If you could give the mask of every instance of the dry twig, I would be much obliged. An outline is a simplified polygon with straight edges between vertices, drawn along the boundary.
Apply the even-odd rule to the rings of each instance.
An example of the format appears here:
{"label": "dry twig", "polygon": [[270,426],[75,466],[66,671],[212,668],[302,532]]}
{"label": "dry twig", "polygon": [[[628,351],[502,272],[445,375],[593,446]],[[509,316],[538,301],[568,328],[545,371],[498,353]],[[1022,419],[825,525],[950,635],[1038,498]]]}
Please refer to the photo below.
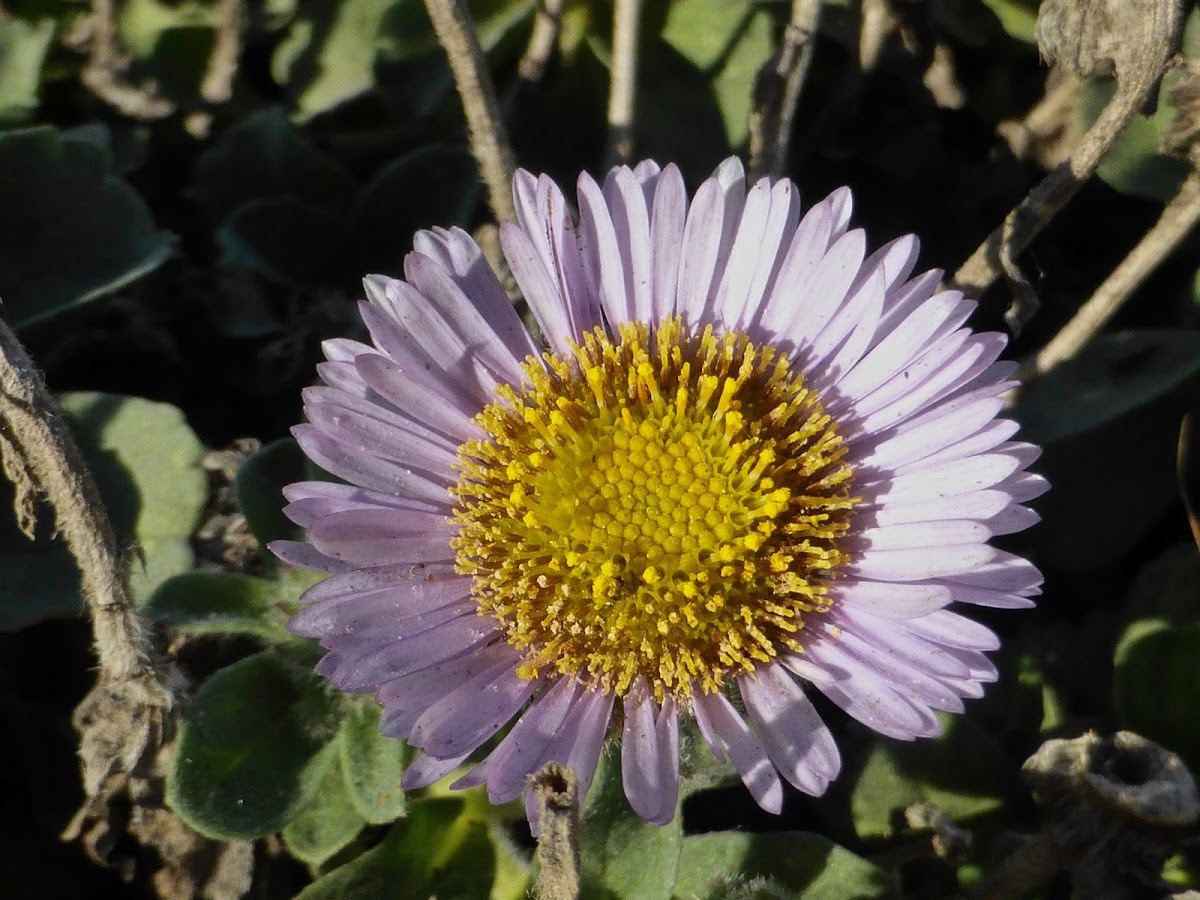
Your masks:
{"label": "dry twig", "polygon": [[633,154],[633,139],[638,60],[638,37],[642,6],[642,0],[616,0],[614,7],[613,44],[608,112],[608,131],[606,159],[610,166],[629,162]]}
{"label": "dry twig", "polygon": [[1043,374],[1078,353],[1104,326],[1142,283],[1200,222],[1200,170],[1193,170],[1177,195],[1164,209],[1159,220],[1075,314],[1072,318],[1037,355],[1025,373],[1026,378]]}
{"label": "dry twig", "polygon": [[90,46],[88,60],[81,73],[82,81],[94,94],[126,116],[143,121],[153,121],[167,117],[174,112],[174,105],[166,99],[158,96],[156,86],[150,81],[138,88],[120,77],[127,62],[118,51],[117,44],[114,0],[92,0],[92,14],[90,24]]}
{"label": "dry twig", "polygon": [[1019,331],[1038,308],[1033,288],[1016,263],[1016,257],[1065,205],[1091,174],[1134,117],[1155,98],[1158,86],[1177,45],[1181,20],[1181,0],[1050,0],[1041,7],[1038,24],[1039,45],[1047,60],[1058,61],[1082,77],[1115,73],[1119,82],[1116,93],[1066,162],[1054,169],[1006,218],[955,273],[952,284],[971,295],[979,296],[1003,273],[1015,293],[1015,301],[1005,316],[1014,332]]}
{"label": "dry twig", "polygon": [[244,0],[219,0],[217,8],[218,22],[214,44],[208,62],[206,73],[200,88],[202,100],[214,104],[226,103],[232,98],[234,81],[237,71],[241,48],[242,28],[244,12]]}
{"label": "dry twig", "polygon": [[447,54],[464,110],[471,147],[487,189],[492,212],[498,221],[516,221],[516,212],[511,190],[515,161],[501,116],[495,90],[486,68],[486,60],[465,0],[424,0],[427,10],[441,44]]}
{"label": "dry twig", "polygon": [[503,114],[506,120],[510,117],[521,95],[541,82],[552,58],[559,34],[564,0],[541,0],[536,5],[534,22],[529,41],[517,67],[517,78],[506,92],[503,102]]}
{"label": "dry twig", "polygon": [[537,807],[538,838],[537,857],[539,868],[533,891],[536,900],[576,900],[580,893],[579,813],[577,799],[577,784],[573,770],[551,761],[533,777],[532,789]]}
{"label": "dry twig", "polygon": [[793,0],[790,19],[779,50],[760,72],[755,90],[755,105],[751,114],[749,166],[751,181],[766,176],[778,177],[784,174],[794,119],[799,99],[811,62],[814,42],[820,14],[821,0]]}

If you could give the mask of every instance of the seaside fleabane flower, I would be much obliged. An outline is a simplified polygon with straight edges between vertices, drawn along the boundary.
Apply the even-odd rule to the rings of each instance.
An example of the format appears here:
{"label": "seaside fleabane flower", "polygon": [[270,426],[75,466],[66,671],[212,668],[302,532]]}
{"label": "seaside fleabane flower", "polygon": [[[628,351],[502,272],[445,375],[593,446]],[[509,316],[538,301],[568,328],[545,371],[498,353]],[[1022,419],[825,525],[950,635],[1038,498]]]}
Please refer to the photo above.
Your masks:
{"label": "seaside fleabane flower", "polygon": [[578,225],[553,181],[520,171],[513,183],[519,222],[502,224],[502,248],[547,344],[529,335],[473,240],[457,228],[418,233],[401,280],[370,276],[361,310],[373,344],[331,339],[295,436],[310,459],[347,483],[303,482],[287,488],[288,515],[307,530],[308,542],[273,545],[282,560],[331,574],[307,592],[290,628],[328,650],[317,670],[344,692],[374,692],[385,710],[382,731],[422,750],[404,775],[406,788],[425,786],[448,774],[514,719],[508,734],[456,786],[484,784],[493,802],[513,801],[546,761],[571,765],[585,794],[609,730],[619,733],[624,791],[634,811],[653,824],[672,820],[679,791],[679,718],[692,715],[713,754],[732,763],[761,807],[779,812],[784,780],[818,796],[840,771],[840,751],[804,691],[815,688],[857,720],[890,737],[910,739],[938,734],[937,710],[957,712],[997,674],[982,652],[997,648],[995,634],[957,611],[965,606],[1027,607],[1042,581],[1033,565],[986,543],[1037,521],[1023,504],[1045,490],[1045,480],[1025,471],[1039,451],[1013,440],[1016,424],[996,417],[1016,366],[997,361],[1006,338],[963,327],[975,304],[954,291],[936,292],[940,271],[912,276],[918,241],[902,237],[867,257],[864,233],[849,228],[851,195],[842,188],[804,212],[793,182],[761,180],[747,191],[741,164],[731,158],[688,199],[679,171],[649,162],[612,170],[601,187],[585,174],[578,182]]}

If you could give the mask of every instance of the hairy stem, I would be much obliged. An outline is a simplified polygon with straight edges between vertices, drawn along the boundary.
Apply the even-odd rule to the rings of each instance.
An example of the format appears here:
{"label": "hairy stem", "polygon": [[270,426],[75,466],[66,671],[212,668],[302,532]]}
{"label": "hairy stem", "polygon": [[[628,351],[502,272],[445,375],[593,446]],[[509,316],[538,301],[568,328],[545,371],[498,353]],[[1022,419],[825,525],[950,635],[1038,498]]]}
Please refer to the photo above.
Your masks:
{"label": "hairy stem", "polygon": [[750,159],[749,167],[752,180],[765,176],[779,177],[784,174],[794,119],[800,95],[811,64],[813,42],[819,19],[821,0],[793,0],[789,24],[785,30],[779,51],[760,73],[756,93],[755,108],[751,116]]}
{"label": "hairy stem", "polygon": [[462,100],[471,147],[487,189],[492,212],[498,221],[515,221],[516,213],[511,191],[515,160],[502,119],[495,90],[486,68],[486,60],[465,0],[425,0],[425,4],[439,41],[447,54],[458,92]]}
{"label": "hairy stem", "polygon": [[613,46],[611,70],[611,81],[608,111],[608,133],[606,157],[610,166],[629,162],[633,154],[633,140],[638,61],[638,37],[642,6],[642,0],[616,0],[614,7]]}

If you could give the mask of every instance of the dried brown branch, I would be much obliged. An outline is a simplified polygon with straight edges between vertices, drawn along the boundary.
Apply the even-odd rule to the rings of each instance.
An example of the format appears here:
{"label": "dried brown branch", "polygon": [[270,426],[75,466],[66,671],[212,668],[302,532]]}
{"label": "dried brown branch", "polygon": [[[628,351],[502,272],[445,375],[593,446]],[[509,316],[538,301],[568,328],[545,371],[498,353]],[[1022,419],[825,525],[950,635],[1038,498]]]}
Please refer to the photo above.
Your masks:
{"label": "dried brown branch", "polygon": [[1159,220],[1075,314],[1072,318],[1036,356],[1025,374],[1030,377],[1042,374],[1077,354],[1104,326],[1143,282],[1200,222],[1200,171],[1193,170],[1177,195],[1164,209]]}
{"label": "dried brown branch", "polygon": [[82,81],[94,94],[126,116],[143,121],[153,121],[167,117],[174,112],[174,104],[158,95],[156,87],[151,81],[137,87],[121,77],[127,62],[118,51],[117,43],[114,0],[92,0],[92,14],[90,22],[89,55],[81,74]]}
{"label": "dried brown branch", "polygon": [[795,115],[802,89],[810,67],[822,0],[793,0],[790,19],[779,50],[760,72],[755,90],[755,102],[750,121],[749,169],[752,180],[765,176],[778,177],[784,175]]}
{"label": "dried brown branch", "polygon": [[635,104],[638,62],[638,38],[643,0],[616,0],[614,7],[613,44],[608,112],[608,130],[606,159],[610,166],[629,162],[633,155]]}
{"label": "dried brown branch", "polygon": [[173,728],[177,694],[184,682],[174,666],[153,652],[146,625],[130,600],[126,580],[126,559],[117,542],[91,474],[40,375],[12,331],[0,319],[0,432],[3,436],[5,473],[18,475],[18,495],[28,499],[29,482],[37,485],[54,511],[56,528],[80,567],[83,599],[91,616],[99,668],[97,684],[76,710],[74,722],[80,737],[80,757],[87,800],[65,835],[69,838],[87,835],[94,855],[103,857],[112,844],[107,807],[121,794],[127,795],[133,783],[132,773],[150,769]]}
{"label": "dried brown branch", "polygon": [[575,900],[579,897],[581,884],[580,875],[579,814],[577,796],[577,784],[573,770],[551,761],[532,778],[532,789],[537,806],[538,840],[537,849],[538,873],[532,895],[538,900]]}
{"label": "dried brown branch", "polygon": [[504,118],[509,119],[521,96],[541,83],[554,53],[560,31],[564,0],[541,0],[536,5],[534,22],[529,41],[517,67],[517,77],[506,92],[502,105]]}
{"label": "dried brown branch", "polygon": [[245,13],[244,0],[219,0],[217,8],[218,21],[214,44],[208,60],[206,74],[199,89],[203,100],[214,105],[229,102],[233,94],[233,83],[237,72],[241,48],[243,21]]}
{"label": "dried brown branch", "polygon": [[953,276],[952,285],[975,297],[980,295],[1003,273],[1016,297],[1005,318],[1016,333],[1035,314],[1038,304],[1033,288],[1016,263],[1016,258],[1078,191],[1135,116],[1154,101],[1160,81],[1177,47],[1182,13],[1179,0],[1049,0],[1040,9],[1038,27],[1039,46],[1047,60],[1057,60],[1082,77],[1116,73],[1118,90],[1066,162],[1055,168],[1002,222]]}
{"label": "dried brown branch", "polygon": [[447,54],[466,118],[470,143],[488,193],[491,208],[497,220],[515,221],[516,213],[511,191],[515,160],[502,119],[496,93],[486,67],[486,60],[465,0],[425,0],[425,4],[440,43]]}

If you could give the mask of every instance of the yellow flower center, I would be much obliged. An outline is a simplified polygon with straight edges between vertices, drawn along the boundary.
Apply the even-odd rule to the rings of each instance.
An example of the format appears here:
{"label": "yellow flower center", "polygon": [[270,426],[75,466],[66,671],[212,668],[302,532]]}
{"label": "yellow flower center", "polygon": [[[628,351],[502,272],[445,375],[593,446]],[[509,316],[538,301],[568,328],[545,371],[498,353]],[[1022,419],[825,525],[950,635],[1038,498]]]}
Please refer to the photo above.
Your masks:
{"label": "yellow flower center", "polygon": [[622,326],[616,344],[600,328],[585,335],[566,358],[551,354],[525,363],[528,388],[504,387],[475,421],[489,437],[465,443],[459,450],[460,483],[454,488],[457,568],[472,577],[480,613],[498,619],[509,643],[524,653],[521,676],[532,678],[548,670],[622,696],[643,675],[658,699],[719,691],[727,680],[800,645],[797,638],[807,616],[827,610],[830,579],[848,557],[837,541],[849,526],[851,472],[838,428],[784,356],[738,332],[687,334],[676,317],[650,329],[642,323]]}

